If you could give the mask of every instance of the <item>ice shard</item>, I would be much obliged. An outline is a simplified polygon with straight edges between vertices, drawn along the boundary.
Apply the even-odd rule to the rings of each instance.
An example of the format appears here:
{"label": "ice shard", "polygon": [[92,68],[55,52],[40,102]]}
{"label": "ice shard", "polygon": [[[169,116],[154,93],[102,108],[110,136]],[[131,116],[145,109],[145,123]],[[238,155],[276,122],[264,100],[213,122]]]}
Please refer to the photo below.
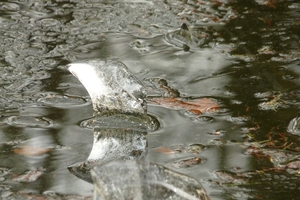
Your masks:
{"label": "ice shard", "polygon": [[90,95],[93,105],[94,112],[98,112],[101,114],[116,114],[120,113],[125,114],[146,114],[146,103],[145,99],[146,95],[146,91],[142,84],[128,69],[124,63],[114,60],[106,60],[96,59],[68,64],[68,69],[84,86]]}
{"label": "ice shard", "polygon": [[94,127],[94,140],[92,149],[89,156],[86,161],[79,164],[68,167],[69,171],[78,177],[94,184],[94,200],[117,199],[121,200],[133,199],[138,200],[147,199],[170,199],[175,200],[184,199],[193,200],[198,199],[205,200],[209,199],[201,184],[194,179],[166,168],[157,164],[145,162],[143,159],[147,153],[147,130],[152,130],[157,128],[156,121],[146,114],[146,91],[140,82],[127,68],[123,63],[111,60],[101,60],[96,59],[71,64],[67,67],[73,75],[77,77],[87,90],[91,98],[93,104],[94,114],[93,120],[89,120],[86,124],[90,127]]}
{"label": "ice shard", "polygon": [[92,101],[94,113],[94,118],[86,122],[88,127],[94,127],[94,137],[93,146],[89,156],[86,161],[68,167],[69,171],[76,176],[91,183],[90,170],[97,165],[101,165],[112,160],[125,159],[132,159],[139,160],[145,156],[147,152],[147,142],[146,138],[147,130],[152,130],[156,128],[157,121],[146,114],[146,91],[141,83],[128,69],[123,63],[112,60],[105,60],[95,59],[73,63],[68,65],[68,70],[81,82],[88,92]]}

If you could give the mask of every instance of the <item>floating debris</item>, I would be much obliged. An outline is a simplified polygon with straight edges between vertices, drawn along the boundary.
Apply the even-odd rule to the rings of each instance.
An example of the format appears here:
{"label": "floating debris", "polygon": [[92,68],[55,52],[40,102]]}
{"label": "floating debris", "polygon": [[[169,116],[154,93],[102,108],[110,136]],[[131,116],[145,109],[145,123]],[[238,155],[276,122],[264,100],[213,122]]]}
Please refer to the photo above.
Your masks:
{"label": "floating debris", "polygon": [[257,50],[259,54],[272,55],[276,54],[276,51],[273,50],[272,47],[268,46],[263,46],[262,48]]}
{"label": "floating debris", "polygon": [[203,159],[198,157],[191,157],[193,158],[185,159],[173,162],[172,165],[173,166],[176,168],[187,168],[192,166],[197,165],[201,163],[202,163]]}
{"label": "floating debris", "polygon": [[269,100],[270,101],[263,102],[258,105],[259,109],[264,110],[271,110],[275,111],[280,108],[284,108],[287,106],[283,103],[285,102],[280,98],[282,98],[282,94],[278,94],[274,96],[273,99]]}

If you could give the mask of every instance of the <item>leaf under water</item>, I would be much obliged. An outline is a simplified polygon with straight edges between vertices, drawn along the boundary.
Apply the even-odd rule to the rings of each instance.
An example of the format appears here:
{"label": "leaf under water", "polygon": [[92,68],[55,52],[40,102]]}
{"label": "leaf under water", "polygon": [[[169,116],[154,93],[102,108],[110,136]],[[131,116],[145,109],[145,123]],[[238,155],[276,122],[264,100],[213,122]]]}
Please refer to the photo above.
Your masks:
{"label": "leaf under water", "polygon": [[25,156],[35,156],[44,154],[50,151],[51,150],[53,149],[51,148],[40,147],[34,146],[20,146],[20,147],[13,150],[13,151],[15,154],[19,154]]}
{"label": "leaf under water", "polygon": [[152,103],[160,105],[164,107],[176,109],[184,109],[196,114],[200,115],[200,114],[208,112],[216,112],[220,108],[218,103],[214,100],[210,98],[203,98],[191,100],[185,100],[181,98],[153,98],[149,101]]}

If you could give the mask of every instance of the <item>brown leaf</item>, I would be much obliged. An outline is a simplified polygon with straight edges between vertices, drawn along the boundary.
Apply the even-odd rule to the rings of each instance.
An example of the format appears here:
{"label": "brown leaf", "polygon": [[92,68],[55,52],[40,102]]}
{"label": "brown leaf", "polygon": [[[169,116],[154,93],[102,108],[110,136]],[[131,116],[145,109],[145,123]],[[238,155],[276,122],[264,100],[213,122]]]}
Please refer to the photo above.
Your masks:
{"label": "brown leaf", "polygon": [[218,110],[219,108],[219,104],[218,106],[217,102],[210,98],[204,98],[192,100],[188,100],[186,101],[180,98],[154,98],[150,100],[151,102],[152,103],[164,106],[164,107],[178,109],[184,109],[194,113],[195,114],[201,114],[205,112],[214,112]]}
{"label": "brown leaf", "polygon": [[223,171],[216,171],[215,170],[214,175],[215,173],[220,180],[222,185],[222,183],[233,184],[245,184],[246,182],[246,181],[239,177],[234,173],[227,172]]}
{"label": "brown leaf", "polygon": [[40,147],[34,146],[22,146],[13,150],[14,153],[26,156],[35,156],[47,153],[48,152],[53,149],[51,148]]}
{"label": "brown leaf", "polygon": [[172,150],[164,147],[159,147],[161,148],[156,148],[154,151],[159,153],[170,154],[176,153]]}
{"label": "brown leaf", "polygon": [[190,167],[194,165],[197,165],[201,163],[203,159],[198,157],[195,157],[191,158],[183,160],[177,161],[172,163],[174,167],[179,168],[186,168]]}

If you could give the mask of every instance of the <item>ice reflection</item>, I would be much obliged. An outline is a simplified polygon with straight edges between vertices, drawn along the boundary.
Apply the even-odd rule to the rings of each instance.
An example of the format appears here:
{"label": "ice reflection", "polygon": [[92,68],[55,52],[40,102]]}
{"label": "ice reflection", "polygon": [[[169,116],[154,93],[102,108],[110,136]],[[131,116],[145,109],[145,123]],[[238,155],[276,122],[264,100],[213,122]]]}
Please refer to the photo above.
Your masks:
{"label": "ice reflection", "polygon": [[149,199],[162,199],[160,198],[179,200],[183,199],[192,200],[209,200],[209,198],[199,182],[187,176],[173,171],[156,164],[144,162],[139,163],[132,161],[115,161],[96,167],[91,172],[95,186],[94,193],[94,199],[98,200],[103,199],[120,199],[124,200],[133,198],[138,200]]}
{"label": "ice reflection", "polygon": [[[2,184],[10,185],[13,191],[25,193],[22,197],[31,197],[28,192],[40,194],[51,194],[51,190],[64,194],[68,193],[86,195],[91,195],[92,187],[66,171],[66,166],[86,159],[93,143],[93,132],[79,126],[84,120],[92,118],[92,111],[86,91],[65,69],[65,65],[76,60],[95,58],[122,60],[146,86],[149,98],[169,95],[164,88],[169,89],[180,98],[191,99],[200,98],[204,96],[216,99],[221,105],[220,112],[204,115],[212,118],[212,122],[180,109],[176,110],[159,105],[148,104],[148,113],[158,118],[162,125],[159,130],[148,133],[148,153],[145,159],[152,162],[157,162],[172,168],[174,163],[182,162],[186,168],[175,169],[194,177],[201,182],[214,199],[262,198],[281,199],[294,199],[298,175],[277,174],[276,170],[265,175],[266,181],[255,185],[246,183],[249,187],[238,187],[230,188],[223,185],[213,185],[220,180],[212,181],[213,171],[223,169],[239,176],[241,171],[250,170],[254,171],[278,166],[269,162],[275,158],[266,153],[269,147],[279,149],[280,154],[286,157],[288,152],[299,152],[299,120],[297,116],[299,111],[299,4],[298,0],[280,1],[213,1],[209,0],[195,1],[168,0],[164,1],[102,1],[84,0],[80,1],[17,0],[0,2],[0,52],[2,59],[0,59],[0,109],[1,167],[10,169],[14,175],[20,175],[29,170],[26,163],[31,158],[13,152],[14,148],[24,150],[31,142],[23,147],[19,146],[40,135],[52,144],[51,150],[36,158],[44,161],[38,164],[48,167],[43,175],[34,182],[26,184],[10,183],[12,174],[1,176]],[[195,29],[181,32],[186,35],[196,33],[193,41],[176,35],[183,23]],[[205,145],[205,150],[193,153],[182,150],[182,146],[188,146],[195,143]],[[287,169],[291,167],[298,171],[297,158],[293,163],[281,163]],[[246,155],[241,144],[253,146],[252,153]],[[156,85],[147,80],[164,80],[167,84]],[[44,119],[53,121],[55,126],[48,126]],[[200,41],[204,43],[200,49],[194,44]],[[272,95],[258,97],[256,96],[263,93]],[[207,45],[201,36],[210,41]],[[38,126],[26,126],[29,122]],[[50,97],[41,96],[49,92]],[[32,111],[24,114],[23,109]],[[9,119],[15,123],[5,123]],[[199,160],[200,164],[190,164]],[[243,175],[243,182],[248,179]],[[5,190],[10,187],[0,186]],[[270,180],[269,175],[275,178]]]}
{"label": "ice reflection", "polygon": [[[94,131],[94,138],[92,150],[86,161],[68,167],[69,171],[76,176],[88,182],[94,183],[94,199],[127,199],[132,198],[139,199],[160,198],[163,196],[166,198],[179,199],[183,198],[192,199],[200,199],[204,200],[209,199],[205,191],[199,182],[189,177],[163,167],[157,164],[147,163],[137,161],[144,160],[147,154],[147,131],[148,123],[153,123],[146,112],[146,93],[145,89],[142,85],[132,74],[125,65],[116,61],[94,60],[74,64],[70,64],[68,69],[76,76],[85,87],[89,93],[92,99],[94,114],[94,122],[100,126],[95,126]],[[125,160],[134,160],[130,162]]]}
{"label": "ice reflection", "polygon": [[94,128],[94,134],[93,147],[86,161],[82,163],[77,164],[68,167],[69,171],[78,177],[91,183],[93,182],[90,175],[90,171],[94,166],[101,165],[113,160],[125,160],[130,159],[139,160],[144,158],[147,154],[147,148],[146,130],[142,131],[140,130],[138,131],[130,129],[130,127],[125,128]]}
{"label": "ice reflection", "polygon": [[90,170],[97,165],[104,164],[109,161],[123,159],[132,159],[139,160],[146,156],[147,148],[147,143],[146,138],[147,128],[152,122],[150,117],[146,114],[147,109],[145,100],[146,92],[142,84],[132,74],[123,63],[117,61],[103,60],[94,60],[79,62],[70,64],[68,68],[80,81],[86,88],[92,100],[94,117],[87,122],[90,126],[94,127],[94,140],[92,149],[89,156],[85,162],[72,166],[68,167],[71,173],[89,182],[92,182],[90,174]]}

